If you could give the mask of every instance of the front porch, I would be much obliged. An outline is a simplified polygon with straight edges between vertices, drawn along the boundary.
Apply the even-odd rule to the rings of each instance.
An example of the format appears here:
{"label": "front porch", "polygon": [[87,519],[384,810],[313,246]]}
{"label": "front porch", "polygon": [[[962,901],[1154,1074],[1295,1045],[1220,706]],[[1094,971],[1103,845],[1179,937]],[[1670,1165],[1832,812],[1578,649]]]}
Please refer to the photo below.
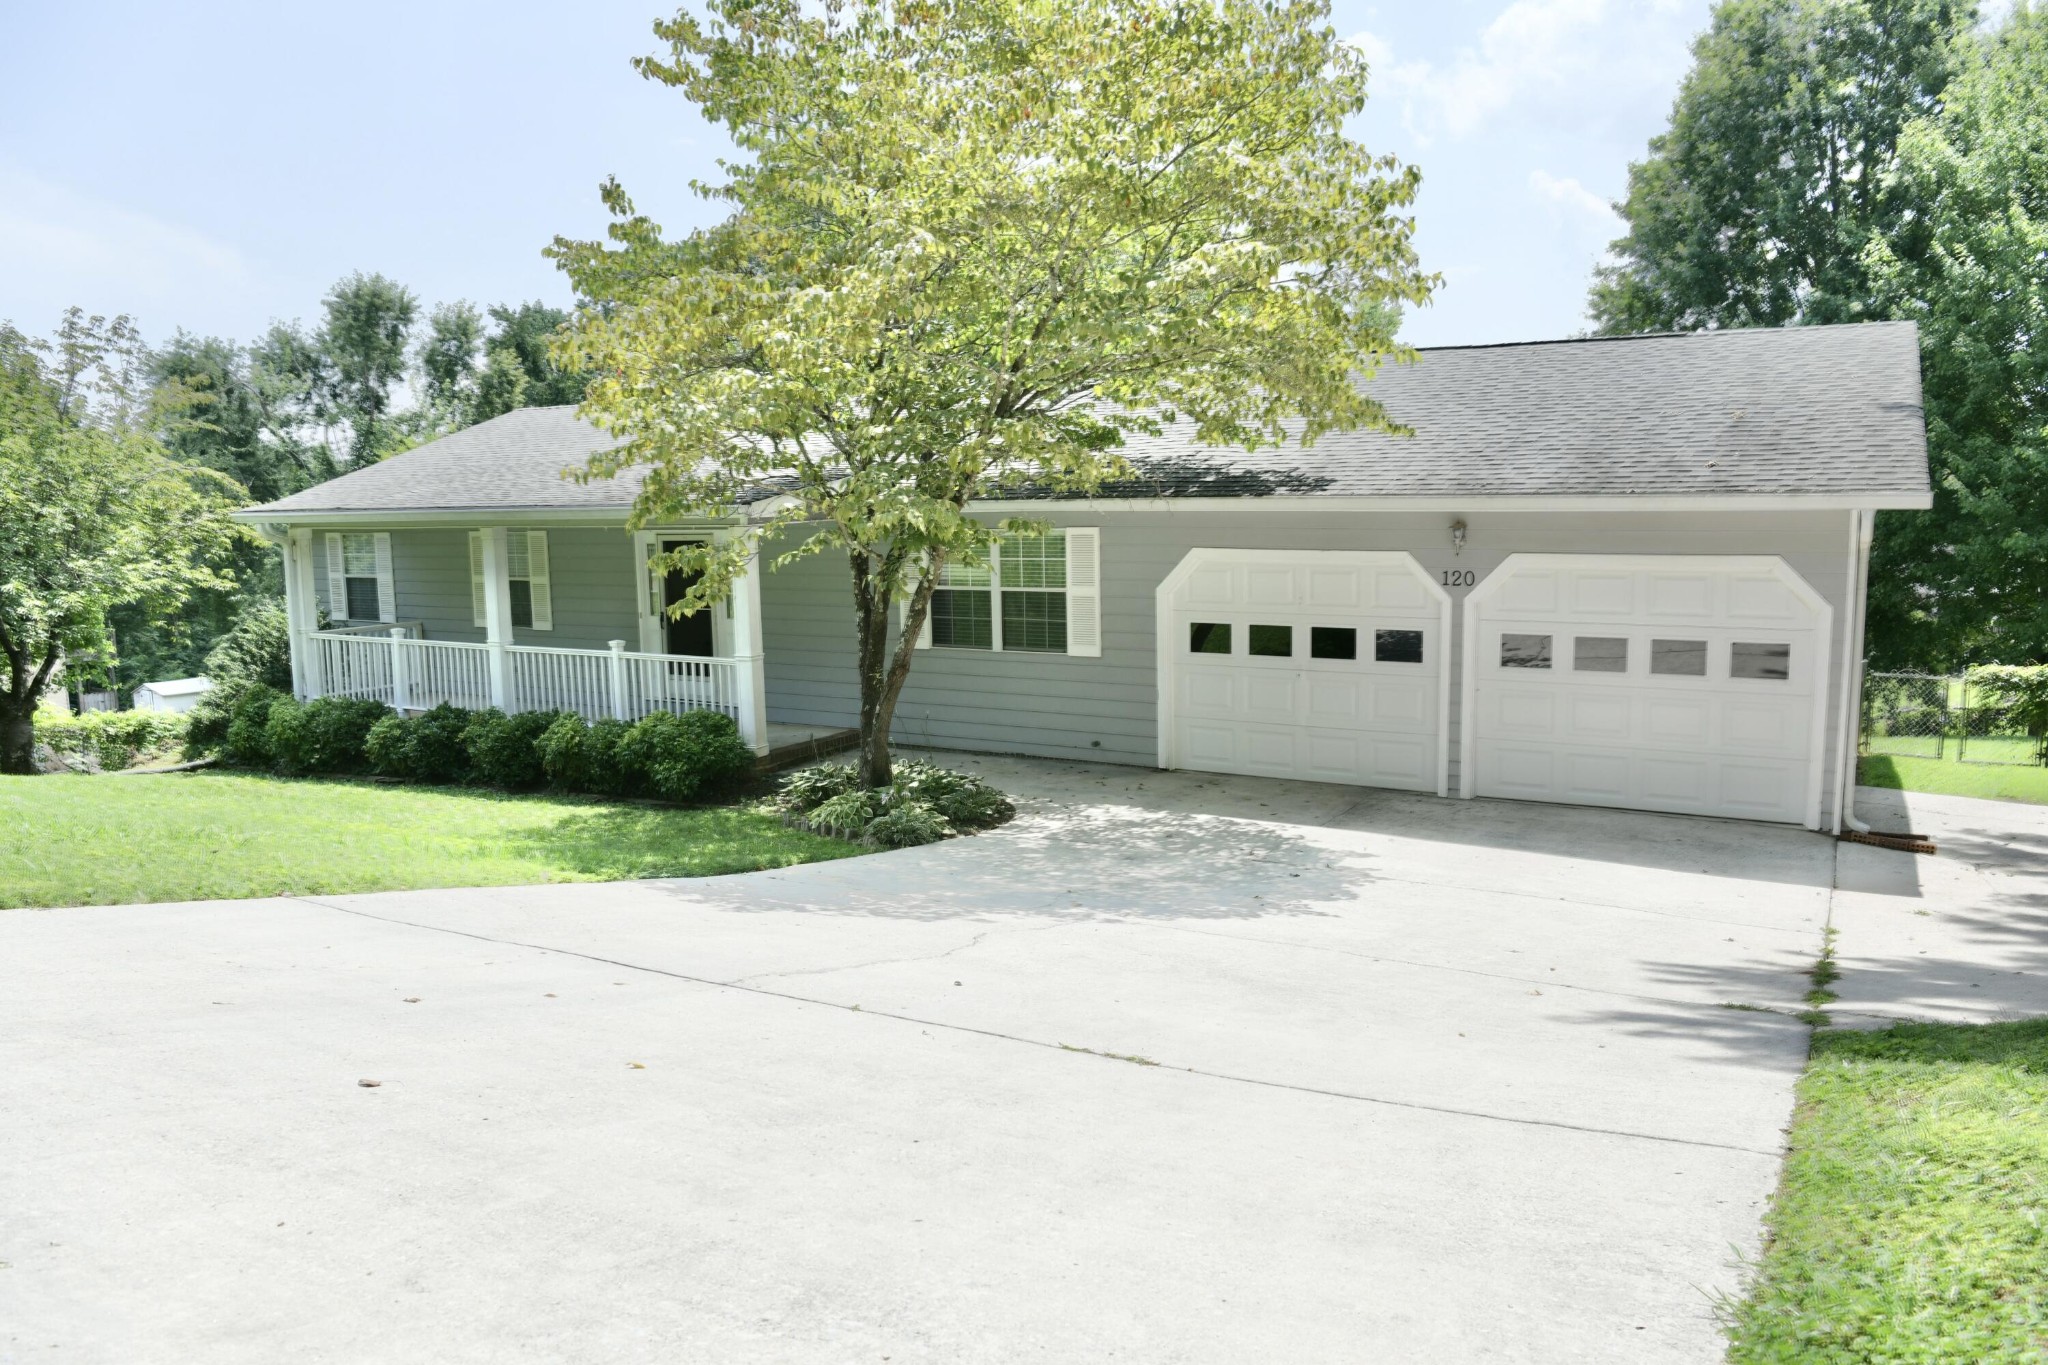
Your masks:
{"label": "front porch", "polygon": [[697,631],[704,653],[676,640],[693,632],[665,632],[657,627],[664,602],[662,581],[646,570],[647,538],[630,539],[641,568],[638,600],[606,593],[612,611],[578,611],[558,619],[565,633],[588,641],[598,623],[638,612],[638,649],[611,638],[605,648],[559,647],[531,642],[532,629],[553,630],[559,624],[545,597],[546,562],[539,547],[507,540],[540,534],[487,526],[471,532],[474,621],[484,639],[441,638],[459,631],[444,613],[437,620],[405,610],[412,602],[433,602],[428,582],[393,581],[388,534],[366,532],[358,538],[375,541],[377,592],[362,592],[360,608],[339,586],[350,576],[328,564],[327,610],[344,622],[323,626],[317,548],[325,548],[311,529],[292,528],[283,538],[295,692],[302,700],[331,696],[375,700],[405,713],[445,705],[510,712],[570,710],[591,721],[710,709],[733,719],[748,746],[765,756],[780,742],[816,740],[810,731],[778,736],[766,721],[759,572],[744,573],[728,599],[697,619],[713,618],[716,628]]}

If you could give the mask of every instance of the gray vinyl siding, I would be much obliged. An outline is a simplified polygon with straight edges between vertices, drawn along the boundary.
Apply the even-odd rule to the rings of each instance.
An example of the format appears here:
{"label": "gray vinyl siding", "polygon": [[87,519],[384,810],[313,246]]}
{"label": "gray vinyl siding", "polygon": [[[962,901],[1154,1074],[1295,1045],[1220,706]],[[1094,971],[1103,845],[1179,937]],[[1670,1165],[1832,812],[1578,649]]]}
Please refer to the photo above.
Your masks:
{"label": "gray vinyl siding", "polygon": [[[896,713],[895,734],[903,743],[1152,766],[1158,759],[1154,590],[1192,548],[1407,550],[1439,584],[1446,570],[1471,570],[1480,583],[1511,553],[1779,555],[1833,606],[1823,821],[1833,821],[1844,634],[1850,603],[1850,512],[1478,512],[1462,516],[1469,529],[1463,554],[1453,554],[1448,528],[1456,513],[1250,510],[1184,504],[1168,510],[1031,509],[1052,524],[1101,527],[1102,657],[933,649],[919,651]],[[850,727],[859,715],[851,592],[844,554],[828,550],[767,574],[761,587],[768,717],[773,722]],[[622,529],[550,528],[554,631],[517,630],[517,642],[601,650],[613,638],[638,648],[636,582],[629,535]],[[484,632],[471,624],[466,531],[459,529],[398,529],[391,532],[398,616],[420,622],[430,639],[481,640]],[[1451,792],[1460,790],[1463,602],[1471,589],[1450,588],[1454,609],[1449,647]],[[315,536],[317,593],[326,606],[324,542]],[[766,560],[790,546],[767,546]]]}
{"label": "gray vinyl siding", "polygon": [[[1262,548],[1408,551],[1439,584],[1447,570],[1472,570],[1480,583],[1512,553],[1778,555],[1833,606],[1823,821],[1832,821],[1843,632],[1848,608],[1849,512],[1487,512],[1467,514],[1464,552],[1454,554],[1448,529],[1457,514],[1223,510],[1183,506],[1167,510],[1032,509],[1051,524],[1101,526],[1102,657],[939,649],[919,650],[896,713],[894,735],[904,743],[1151,766],[1158,756],[1155,589],[1192,548]],[[763,588],[770,719],[809,724],[853,725],[858,720],[851,596],[844,560],[834,552],[768,576]],[[1463,605],[1470,588],[1454,588],[1450,650],[1450,791],[1460,790]]]}
{"label": "gray vinyl siding", "polygon": [[[603,650],[613,638],[625,640],[629,649],[638,649],[637,585],[630,536],[621,528],[547,528],[553,630],[514,629],[514,644]],[[486,632],[473,624],[467,529],[456,528],[405,528],[390,530],[397,620],[418,623],[428,639],[481,642]],[[316,596],[322,609],[330,611],[323,532],[314,536]]]}

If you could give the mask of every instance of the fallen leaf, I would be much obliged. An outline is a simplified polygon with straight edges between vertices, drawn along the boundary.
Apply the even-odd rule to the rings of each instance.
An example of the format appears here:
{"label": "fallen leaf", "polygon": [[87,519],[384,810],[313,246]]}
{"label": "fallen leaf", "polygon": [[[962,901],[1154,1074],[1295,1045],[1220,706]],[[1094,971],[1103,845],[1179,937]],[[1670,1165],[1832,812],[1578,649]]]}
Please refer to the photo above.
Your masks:
{"label": "fallen leaf", "polygon": [[647,1069],[643,1064],[636,1062],[629,1062],[628,1065],[629,1069]]}
{"label": "fallen leaf", "polygon": [[375,1088],[381,1086],[381,1081],[368,1078],[358,1080],[359,1087],[368,1088]]}
{"label": "fallen leaf", "polygon": [[420,1003],[420,997],[408,997],[404,999],[404,1003]]}

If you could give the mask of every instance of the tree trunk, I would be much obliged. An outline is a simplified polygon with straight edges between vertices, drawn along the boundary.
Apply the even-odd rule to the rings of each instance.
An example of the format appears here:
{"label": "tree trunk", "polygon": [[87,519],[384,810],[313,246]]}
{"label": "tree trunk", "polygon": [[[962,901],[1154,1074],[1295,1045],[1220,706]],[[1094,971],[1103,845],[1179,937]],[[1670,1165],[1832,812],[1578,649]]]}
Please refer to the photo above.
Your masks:
{"label": "tree trunk", "polygon": [[40,665],[31,672],[28,666],[33,657],[25,647],[19,647],[10,639],[0,639],[7,658],[7,691],[0,694],[0,774],[27,775],[37,772],[34,762],[34,718],[38,703],[59,656],[59,651],[53,643]]}
{"label": "tree trunk", "polygon": [[18,697],[12,694],[0,698],[0,774],[26,775],[36,772],[34,764],[34,728],[35,698],[29,698],[24,706]]}
{"label": "tree trunk", "polygon": [[892,653],[889,647],[891,595],[885,586],[901,563],[895,550],[879,562],[863,550],[849,549],[858,625],[857,662],[861,691],[859,769],[864,788],[874,789],[888,786],[893,778],[889,741],[893,715],[936,584],[940,562],[935,558],[927,562],[906,605],[904,629]]}

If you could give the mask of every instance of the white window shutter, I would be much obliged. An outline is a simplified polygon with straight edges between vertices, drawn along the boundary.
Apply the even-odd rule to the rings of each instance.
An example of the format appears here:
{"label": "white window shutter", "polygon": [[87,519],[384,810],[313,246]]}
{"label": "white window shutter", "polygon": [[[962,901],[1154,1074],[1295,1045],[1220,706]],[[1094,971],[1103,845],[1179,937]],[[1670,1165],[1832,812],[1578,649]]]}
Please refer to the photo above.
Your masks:
{"label": "white window shutter", "polygon": [[[899,627],[902,619],[907,619],[910,603],[919,588],[921,578],[914,570],[906,573],[903,595],[900,605],[902,615],[899,619]],[[932,647],[932,633],[931,614],[929,604],[914,646],[917,649],[928,649]]]}
{"label": "white window shutter", "polygon": [[484,568],[483,531],[470,531],[468,535],[468,544],[472,603],[473,625],[479,629],[487,626],[487,603]]}
{"label": "white window shutter", "polygon": [[348,609],[342,537],[339,533],[326,533],[326,549],[329,601],[329,615],[332,620],[345,621],[348,617]]}
{"label": "white window shutter", "polygon": [[1075,656],[1099,657],[1101,653],[1101,604],[1099,560],[1100,529],[1092,527],[1070,527],[1065,530],[1067,582],[1067,654]]}
{"label": "white window shutter", "polygon": [[386,623],[396,623],[395,591],[392,562],[391,541],[389,533],[376,533],[374,539],[378,600],[379,621]]}
{"label": "white window shutter", "polygon": [[527,531],[526,540],[532,629],[549,632],[552,627],[550,580],[547,533],[543,531]]}

